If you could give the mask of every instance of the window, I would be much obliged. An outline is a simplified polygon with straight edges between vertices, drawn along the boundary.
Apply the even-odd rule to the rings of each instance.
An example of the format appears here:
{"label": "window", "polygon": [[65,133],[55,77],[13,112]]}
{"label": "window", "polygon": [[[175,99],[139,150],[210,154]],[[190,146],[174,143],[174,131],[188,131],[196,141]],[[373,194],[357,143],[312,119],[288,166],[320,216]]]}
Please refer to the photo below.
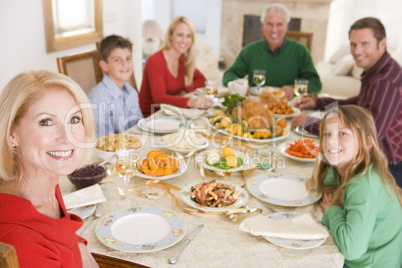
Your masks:
{"label": "window", "polygon": [[102,0],[43,0],[47,53],[87,44],[98,42],[103,38],[102,9]]}

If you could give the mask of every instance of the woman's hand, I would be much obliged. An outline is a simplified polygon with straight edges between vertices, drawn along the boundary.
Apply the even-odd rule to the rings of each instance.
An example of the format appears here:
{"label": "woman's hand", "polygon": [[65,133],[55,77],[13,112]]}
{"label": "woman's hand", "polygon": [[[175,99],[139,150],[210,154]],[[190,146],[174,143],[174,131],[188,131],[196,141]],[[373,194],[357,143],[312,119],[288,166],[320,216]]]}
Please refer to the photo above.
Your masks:
{"label": "woman's hand", "polygon": [[331,192],[326,192],[328,193],[324,193],[320,202],[319,203],[322,208],[324,211],[325,212],[328,208],[332,206],[331,204],[333,197],[333,193]]}
{"label": "woman's hand", "polygon": [[190,98],[187,104],[188,107],[193,108],[200,108],[204,109],[208,108],[212,108],[214,104],[213,100],[205,96],[200,96],[194,99],[192,98]]}
{"label": "woman's hand", "polygon": [[83,268],[98,268],[99,266],[89,251],[87,247],[83,242],[80,242],[78,243],[81,254]]}

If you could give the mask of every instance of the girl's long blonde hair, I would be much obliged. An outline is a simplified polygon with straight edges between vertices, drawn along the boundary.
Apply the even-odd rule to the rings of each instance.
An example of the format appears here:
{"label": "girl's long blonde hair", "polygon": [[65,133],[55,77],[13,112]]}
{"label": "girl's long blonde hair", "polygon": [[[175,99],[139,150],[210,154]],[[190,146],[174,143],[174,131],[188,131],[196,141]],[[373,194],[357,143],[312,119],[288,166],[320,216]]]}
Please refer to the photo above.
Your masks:
{"label": "girl's long blonde hair", "polygon": [[0,183],[4,181],[9,181],[21,178],[23,170],[22,164],[15,150],[11,144],[10,136],[13,128],[19,125],[21,118],[23,118],[32,104],[37,101],[50,90],[59,89],[68,91],[74,98],[81,109],[85,131],[85,145],[87,149],[83,150],[78,161],[80,166],[85,165],[91,158],[93,144],[96,140],[96,136],[93,112],[88,99],[84,92],[77,83],[65,75],[45,70],[22,73],[16,75],[5,87],[0,95],[0,169]]}
{"label": "girl's long blonde hair", "polygon": [[[374,121],[372,115],[367,109],[353,105],[343,105],[329,110],[320,124],[319,145],[319,156],[316,163],[312,177],[307,182],[307,188],[311,190],[318,190],[322,192],[329,192],[334,191],[334,195],[332,200],[332,204],[336,204],[343,207],[345,185],[354,177],[359,174],[365,174],[368,170],[371,164],[378,173],[388,192],[392,191],[396,193],[402,206],[402,191],[396,184],[395,180],[388,167],[388,161],[385,155],[381,149],[377,137],[377,133]],[[331,114],[336,114],[340,121],[356,135],[359,143],[358,151],[354,159],[346,165],[346,169],[345,176],[341,178],[339,187],[329,186],[324,185],[324,181],[330,166],[323,153],[322,146],[326,121]],[[372,145],[371,149],[367,142],[370,138]]]}
{"label": "girl's long blonde hair", "polygon": [[185,78],[186,80],[185,82],[186,86],[190,86],[193,82],[195,67],[196,60],[195,55],[195,46],[194,48],[195,40],[195,31],[193,23],[188,18],[180,16],[174,19],[170,24],[167,31],[161,50],[165,50],[170,49],[172,45],[170,39],[172,36],[174,31],[179,24],[184,23],[188,25],[191,31],[192,43],[189,48],[187,52],[181,56],[180,60],[184,63],[186,74]]}

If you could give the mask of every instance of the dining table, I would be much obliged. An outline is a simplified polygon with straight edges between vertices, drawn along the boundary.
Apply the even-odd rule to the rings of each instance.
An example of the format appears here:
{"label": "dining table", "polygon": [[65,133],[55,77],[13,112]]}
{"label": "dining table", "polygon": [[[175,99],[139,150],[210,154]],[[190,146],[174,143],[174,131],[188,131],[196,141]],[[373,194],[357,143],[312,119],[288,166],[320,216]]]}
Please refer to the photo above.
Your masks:
{"label": "dining table", "polygon": [[[156,251],[135,253],[109,247],[100,241],[95,230],[100,219],[92,221],[80,236],[88,240],[88,247],[91,252],[124,260],[149,267],[302,267],[343,267],[344,259],[330,235],[323,244],[312,248],[285,247],[274,244],[261,237],[239,230],[239,226],[242,221],[258,214],[267,215],[274,213],[281,213],[308,214],[319,223],[323,215],[323,211],[318,202],[301,206],[285,206],[267,202],[250,193],[248,195],[247,208],[261,209],[257,212],[245,213],[235,220],[224,213],[190,213],[182,208],[171,195],[165,192],[152,199],[143,192],[161,192],[161,188],[145,185],[150,180],[137,176],[130,178],[129,187],[136,187],[126,194],[132,208],[141,207],[153,207],[162,208],[172,212],[180,217],[186,225],[184,238],[172,246]],[[201,175],[199,164],[196,160],[198,152],[190,157],[182,157],[187,166],[184,174],[162,181],[179,188],[168,188],[170,192],[180,201],[179,190],[189,185],[198,183],[206,179],[215,179],[228,182],[241,187],[247,191],[246,183],[257,176],[269,174],[285,174],[297,177],[302,180],[308,180],[312,175],[315,161],[301,162],[284,156],[279,150],[282,143],[298,140],[303,137],[290,129],[290,123],[291,117],[287,117],[287,129],[288,133],[286,138],[262,144],[260,150],[269,150],[275,158],[273,170],[258,169],[247,172],[218,173],[206,172]],[[116,174],[103,179],[99,184],[106,198],[103,216],[123,208],[118,206],[118,201],[122,198],[120,190],[124,187],[123,179]],[[151,150],[159,148],[155,143],[155,139],[164,135],[145,131],[137,125],[127,130],[128,134],[141,137],[142,145],[138,152],[144,155]],[[169,264],[168,259],[179,249],[193,229],[202,224],[204,226],[197,236],[187,245],[179,259],[175,264]],[[76,190],[74,185],[65,177],[60,177],[60,188],[63,193],[69,193]],[[224,137],[226,134],[218,133],[206,125],[205,129],[215,137]],[[229,147],[233,146],[241,147],[242,143],[232,137]],[[151,116],[159,119],[167,115],[161,110]],[[211,150],[216,149],[217,144],[211,141],[205,150]],[[93,162],[98,162],[101,160],[94,154]],[[185,208],[191,208],[184,203],[180,203]],[[256,152],[248,149],[251,155]]]}

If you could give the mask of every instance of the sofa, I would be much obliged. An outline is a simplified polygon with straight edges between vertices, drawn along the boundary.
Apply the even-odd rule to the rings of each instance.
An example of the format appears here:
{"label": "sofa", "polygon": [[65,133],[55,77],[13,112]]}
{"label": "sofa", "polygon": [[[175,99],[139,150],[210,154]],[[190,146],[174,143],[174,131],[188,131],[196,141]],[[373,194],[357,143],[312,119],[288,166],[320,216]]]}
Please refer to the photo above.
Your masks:
{"label": "sofa", "polygon": [[211,52],[213,48],[202,40],[201,38],[197,37],[194,44],[195,49],[196,61],[196,68],[201,71],[208,81],[212,81],[219,82],[220,80],[219,65],[219,55]]}
{"label": "sofa", "polygon": [[[360,92],[361,82],[360,80],[363,69],[357,66],[350,52],[349,44],[345,44],[338,49],[330,58],[328,62],[321,61],[316,64],[316,68],[322,83],[322,89],[321,93],[328,94],[341,99],[355,96]],[[389,51],[390,55],[401,65],[402,61],[402,52]]]}

